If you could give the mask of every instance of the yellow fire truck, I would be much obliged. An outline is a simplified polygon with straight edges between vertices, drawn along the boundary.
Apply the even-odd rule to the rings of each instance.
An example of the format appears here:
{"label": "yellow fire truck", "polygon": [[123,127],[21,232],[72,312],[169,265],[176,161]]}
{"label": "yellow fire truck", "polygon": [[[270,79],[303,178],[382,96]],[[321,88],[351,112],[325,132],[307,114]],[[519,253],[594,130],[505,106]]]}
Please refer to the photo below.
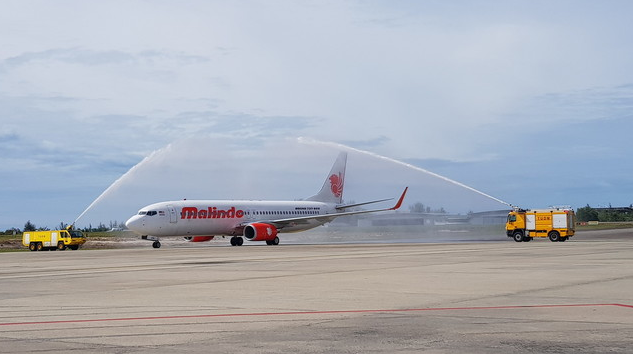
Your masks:
{"label": "yellow fire truck", "polygon": [[506,226],[506,233],[508,237],[512,237],[516,242],[529,242],[535,237],[547,237],[553,242],[563,242],[567,240],[575,234],[575,212],[570,208],[558,208],[535,210],[525,210],[516,208],[508,214]]}
{"label": "yellow fire truck", "polygon": [[73,230],[72,225],[63,230],[41,231],[24,232],[22,243],[32,251],[53,250],[57,249],[62,250],[69,248],[72,250],[78,250],[80,246],[86,242],[85,236],[78,230]]}

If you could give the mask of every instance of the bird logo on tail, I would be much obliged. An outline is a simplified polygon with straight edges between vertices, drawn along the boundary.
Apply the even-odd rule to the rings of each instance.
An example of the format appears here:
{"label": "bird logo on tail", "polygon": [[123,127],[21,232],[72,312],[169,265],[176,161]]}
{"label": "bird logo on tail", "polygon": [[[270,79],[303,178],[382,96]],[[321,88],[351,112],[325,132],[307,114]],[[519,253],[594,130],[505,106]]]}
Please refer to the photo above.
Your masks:
{"label": "bird logo on tail", "polygon": [[344,176],[340,171],[338,175],[334,174],[332,174],[329,178],[331,186],[331,190],[334,195],[338,198],[342,197],[344,181]]}

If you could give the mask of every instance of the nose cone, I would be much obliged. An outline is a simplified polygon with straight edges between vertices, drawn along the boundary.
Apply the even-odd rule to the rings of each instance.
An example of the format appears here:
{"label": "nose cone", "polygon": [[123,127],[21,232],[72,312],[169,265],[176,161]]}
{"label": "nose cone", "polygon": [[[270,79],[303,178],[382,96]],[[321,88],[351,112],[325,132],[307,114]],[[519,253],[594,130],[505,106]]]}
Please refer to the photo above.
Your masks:
{"label": "nose cone", "polygon": [[133,216],[127,220],[125,224],[128,229],[133,231],[133,232],[141,234],[143,233],[144,223],[141,215],[135,215]]}

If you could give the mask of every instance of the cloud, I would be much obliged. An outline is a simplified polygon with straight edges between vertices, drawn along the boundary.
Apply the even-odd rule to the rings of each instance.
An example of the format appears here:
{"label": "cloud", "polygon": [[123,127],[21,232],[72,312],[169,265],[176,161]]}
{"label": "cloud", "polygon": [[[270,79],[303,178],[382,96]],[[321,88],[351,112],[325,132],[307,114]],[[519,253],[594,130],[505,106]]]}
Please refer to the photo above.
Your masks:
{"label": "cloud", "polygon": [[134,53],[115,50],[100,51],[83,48],[56,48],[38,52],[27,52],[4,60],[3,64],[10,67],[14,67],[42,62],[53,62],[55,61],[72,64],[79,64],[89,66],[110,65],[133,64],[144,65],[153,63],[157,61],[170,61],[182,64],[204,63],[210,61],[208,57],[178,53],[149,50]]}

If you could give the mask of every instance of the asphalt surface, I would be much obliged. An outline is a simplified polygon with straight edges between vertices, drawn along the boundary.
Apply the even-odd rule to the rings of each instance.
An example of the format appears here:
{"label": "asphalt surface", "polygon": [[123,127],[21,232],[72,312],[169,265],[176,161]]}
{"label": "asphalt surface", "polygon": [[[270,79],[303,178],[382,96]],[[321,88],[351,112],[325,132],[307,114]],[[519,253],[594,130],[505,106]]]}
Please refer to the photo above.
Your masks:
{"label": "asphalt surface", "polygon": [[0,255],[0,353],[54,352],[119,353],[239,352],[244,353],[452,353],[457,352],[480,353],[630,353],[633,346],[633,230],[581,233],[568,242],[552,243],[543,239],[521,244],[506,240],[479,242],[250,246],[232,247],[219,243],[197,244],[168,243],[159,250],[150,246],[125,249],[6,253]]}

